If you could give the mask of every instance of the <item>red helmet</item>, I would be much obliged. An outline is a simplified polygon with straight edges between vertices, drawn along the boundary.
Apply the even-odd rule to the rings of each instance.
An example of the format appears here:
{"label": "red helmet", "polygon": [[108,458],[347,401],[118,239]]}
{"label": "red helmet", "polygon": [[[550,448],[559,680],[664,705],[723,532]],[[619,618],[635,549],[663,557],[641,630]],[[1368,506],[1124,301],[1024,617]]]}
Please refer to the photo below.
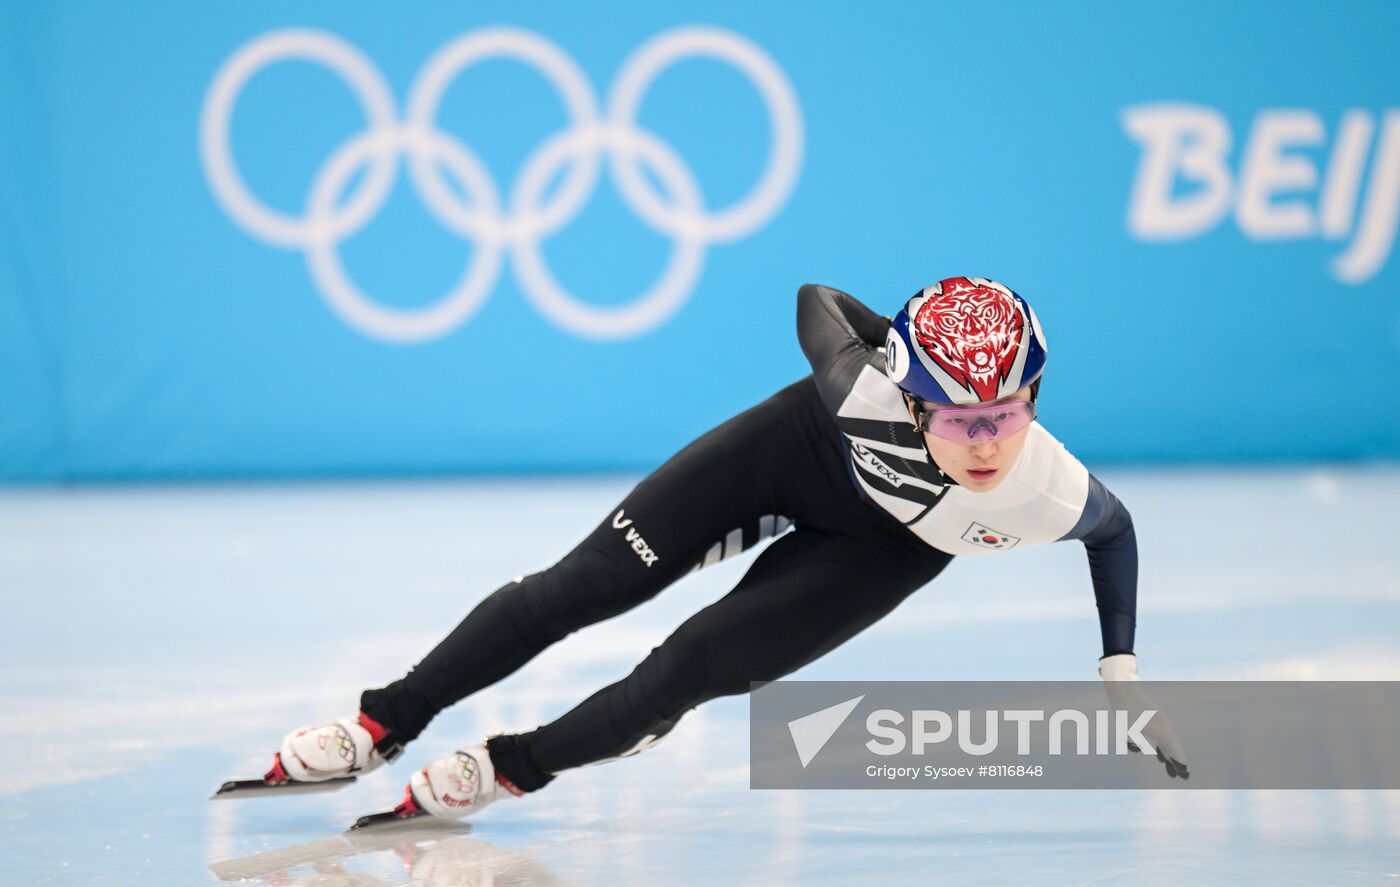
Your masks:
{"label": "red helmet", "polygon": [[941,404],[972,404],[999,400],[1040,378],[1046,358],[1045,338],[1033,310],[1023,298],[997,281],[978,277],[952,277],[927,287],[912,297],[894,319],[886,342],[886,369],[890,378],[904,391],[924,401]]}

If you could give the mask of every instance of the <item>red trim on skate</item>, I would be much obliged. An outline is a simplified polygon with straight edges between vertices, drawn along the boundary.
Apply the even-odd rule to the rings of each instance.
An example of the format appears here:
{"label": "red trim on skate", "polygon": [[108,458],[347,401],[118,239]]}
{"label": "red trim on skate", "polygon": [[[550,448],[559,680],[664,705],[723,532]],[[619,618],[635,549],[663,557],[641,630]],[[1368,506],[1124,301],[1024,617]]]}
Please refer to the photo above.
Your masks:
{"label": "red trim on skate", "polygon": [[270,785],[280,785],[289,782],[290,778],[281,761],[280,752],[275,754],[273,767],[264,775],[263,781]]}
{"label": "red trim on skate", "polygon": [[513,783],[498,770],[495,774],[495,778],[497,783],[506,789],[515,796],[521,797],[526,793]]}
{"label": "red trim on skate", "polygon": [[388,733],[388,730],[376,721],[361,711],[358,715],[358,721],[370,734],[372,741],[376,745],[382,741]]}
{"label": "red trim on skate", "polygon": [[405,787],[405,798],[399,805],[394,808],[393,813],[395,817],[400,819],[415,815],[424,811],[417,804],[412,794],[412,790],[411,785]]}

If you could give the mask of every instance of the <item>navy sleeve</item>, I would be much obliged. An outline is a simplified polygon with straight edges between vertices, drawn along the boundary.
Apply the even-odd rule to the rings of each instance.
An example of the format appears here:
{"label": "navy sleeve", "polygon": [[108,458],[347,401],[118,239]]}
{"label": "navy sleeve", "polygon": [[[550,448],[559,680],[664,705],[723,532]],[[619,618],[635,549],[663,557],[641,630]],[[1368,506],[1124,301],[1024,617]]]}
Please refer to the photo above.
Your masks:
{"label": "navy sleeve", "polygon": [[1131,516],[1125,506],[1091,473],[1088,498],[1080,520],[1063,539],[1082,539],[1087,552],[1100,621],[1104,655],[1133,652],[1137,589],[1138,557],[1135,533]]}
{"label": "navy sleeve", "polygon": [[799,342],[812,367],[818,389],[824,403],[833,415],[837,413],[863,367],[869,365],[884,373],[884,345],[891,321],[877,314],[848,294],[825,286],[808,284],[801,287],[798,294],[797,327]]}

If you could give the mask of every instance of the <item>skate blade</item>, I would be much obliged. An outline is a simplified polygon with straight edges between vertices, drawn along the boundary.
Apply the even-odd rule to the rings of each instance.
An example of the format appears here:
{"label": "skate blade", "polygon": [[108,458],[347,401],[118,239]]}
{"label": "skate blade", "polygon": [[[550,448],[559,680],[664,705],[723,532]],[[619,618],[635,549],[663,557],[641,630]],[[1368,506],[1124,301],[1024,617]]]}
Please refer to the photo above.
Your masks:
{"label": "skate blade", "polygon": [[345,776],[321,782],[298,782],[294,781],[277,784],[270,784],[261,779],[225,781],[209,800],[240,799],[258,796],[320,793],[337,791],[355,782],[358,777],[352,776]]}
{"label": "skate blade", "polygon": [[425,811],[417,811],[401,815],[395,811],[388,811],[382,813],[372,814],[361,817],[345,831],[347,832],[409,822],[429,816]]}

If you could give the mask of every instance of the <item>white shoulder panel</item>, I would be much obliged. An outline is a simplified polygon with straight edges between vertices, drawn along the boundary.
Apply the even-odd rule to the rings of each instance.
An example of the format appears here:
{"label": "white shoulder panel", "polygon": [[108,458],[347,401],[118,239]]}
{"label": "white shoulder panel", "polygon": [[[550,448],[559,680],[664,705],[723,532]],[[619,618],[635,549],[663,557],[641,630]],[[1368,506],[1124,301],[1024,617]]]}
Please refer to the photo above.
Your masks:
{"label": "white shoulder panel", "polygon": [[883,373],[869,365],[864,365],[838,411],[838,415],[842,417],[883,421],[909,421],[907,412],[900,389]]}
{"label": "white shoulder panel", "polygon": [[1086,504],[1089,484],[1087,469],[1055,438],[1037,422],[1031,424],[1022,453],[1004,481],[991,492],[976,493],[959,486],[950,487],[937,506],[909,528],[931,545],[954,556],[984,554],[1058,541],[1075,526]]}

